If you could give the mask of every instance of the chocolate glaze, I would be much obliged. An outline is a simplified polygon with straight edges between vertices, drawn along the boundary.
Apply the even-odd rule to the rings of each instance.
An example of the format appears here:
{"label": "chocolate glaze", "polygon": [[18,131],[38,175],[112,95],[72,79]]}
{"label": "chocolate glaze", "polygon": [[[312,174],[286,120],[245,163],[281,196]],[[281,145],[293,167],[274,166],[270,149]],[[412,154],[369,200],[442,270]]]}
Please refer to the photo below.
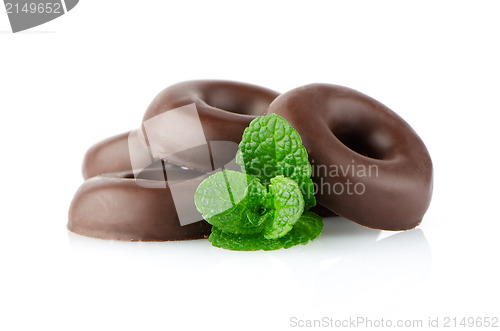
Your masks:
{"label": "chocolate glaze", "polygon": [[129,171],[132,169],[129,152],[128,141],[129,132],[111,137],[92,146],[85,155],[82,170],[84,180],[101,174],[118,172]]}
{"label": "chocolate glaze", "polygon": [[[83,173],[84,179],[86,179],[103,174],[117,172],[125,172],[132,173],[129,150],[127,143],[128,137],[132,132],[128,132],[104,140],[91,147],[85,156],[83,168]],[[323,217],[332,217],[337,216],[335,213],[324,207],[318,204],[310,209],[311,211]],[[231,151],[233,157],[234,159],[234,151]],[[199,171],[203,174],[207,172]]]}
{"label": "chocolate glaze", "polygon": [[[320,189],[326,182],[330,187],[349,180],[353,183],[363,183],[365,190],[362,195],[334,194],[319,190],[317,197],[319,203],[347,218],[369,227],[392,230],[402,230],[412,228],[419,224],[429,204],[432,193],[432,164],[425,145],[407,123],[385,106],[373,99],[356,91],[335,85],[315,84],[295,89],[280,96],[274,91],[248,84],[219,81],[192,81],[174,85],[161,92],[153,101],[146,112],[141,129],[113,137],[93,146],[86,154],[83,167],[84,178],[89,178],[78,190],[70,207],[68,229],[77,233],[97,238],[136,241],[159,241],[203,238],[210,234],[210,225],[203,220],[182,227],[174,205],[170,187],[177,182],[196,177],[202,178],[225,162],[234,159],[235,148],[223,148],[216,161],[208,165],[199,157],[208,145],[200,146],[177,153],[169,153],[170,148],[179,141],[159,140],[160,153],[156,156],[145,133],[162,134],[145,130],[148,121],[179,107],[195,103],[206,141],[239,143],[244,130],[254,118],[267,112],[274,112],[286,118],[299,133],[309,153],[313,169],[313,179]],[[321,172],[320,167],[377,166],[377,176],[367,177],[354,176],[348,173],[333,177]],[[144,156],[143,161],[153,163],[134,178],[130,156],[133,150]],[[189,131],[191,123],[181,110],[174,124]],[[319,205],[315,210],[325,216],[332,216]],[[136,138],[133,149],[129,150],[129,135]],[[168,181],[164,180],[165,166],[169,169]]]}
{"label": "chocolate glaze", "polygon": [[[243,131],[255,117],[263,115],[272,101],[280,94],[276,92],[259,86],[242,83],[227,81],[198,80],[179,83],[169,87],[159,93],[149,106],[143,118],[144,123],[156,116],[166,113],[176,108],[195,103],[206,141],[214,141],[233,142],[235,147],[219,151],[217,157],[222,164],[234,158],[235,149],[241,140]],[[200,155],[203,155],[198,149],[192,149],[186,150],[182,153],[169,153],[169,148],[179,142],[166,139],[158,143],[162,148],[161,156],[152,151],[153,157],[160,158],[172,163],[190,168],[208,172],[214,170]],[[190,119],[177,116],[176,120],[180,126],[188,124]],[[156,135],[151,130],[146,135]],[[157,133],[161,140],[161,132]],[[199,146],[202,151],[204,146]]]}
{"label": "chocolate glaze", "polygon": [[[414,228],[420,223],[430,203],[433,187],[433,168],[429,154],[423,142],[411,127],[400,117],[383,104],[357,91],[344,87],[326,84],[313,84],[297,88],[281,95],[272,102],[268,111],[284,117],[298,131],[309,154],[313,169],[313,179],[318,190],[316,197],[320,204],[346,218],[368,227],[389,230],[402,230]],[[362,193],[361,187],[366,188],[362,194],[356,194],[353,189],[354,183],[359,183],[357,192]],[[350,195],[347,189],[348,179],[351,183]],[[344,173],[334,169],[351,169]],[[352,169],[356,169],[353,176]]]}
{"label": "chocolate glaze", "polygon": [[181,226],[173,200],[169,185],[178,181],[195,178],[203,174],[173,165],[166,165],[170,168],[168,174],[175,176],[166,183],[163,179],[163,168],[154,166],[145,170],[135,178],[133,173],[128,172],[105,174],[99,175],[89,179],[79,188],[70,206],[69,214],[68,229],[73,232],[91,237],[106,239],[133,241],[160,241],[194,239],[207,237],[211,232],[211,225],[200,218],[199,222]]}
{"label": "chocolate glaze", "polygon": [[[170,167],[168,181],[164,180],[162,168],[153,166],[142,172],[140,178],[134,179],[128,142],[129,134],[145,133],[144,126],[141,130],[123,134],[107,139],[93,146],[86,154],[83,167],[83,175],[86,180],[77,192],[70,207],[68,229],[76,233],[98,238],[137,241],[158,241],[202,238],[210,234],[211,226],[200,218],[200,222],[181,226],[173,201],[170,189],[172,169],[180,174],[203,176],[218,167],[216,163],[209,165],[200,161],[199,156],[206,146],[201,146],[182,152],[163,155],[162,159],[167,161],[166,165]],[[206,141],[232,142],[237,147],[244,130],[255,117],[264,114],[268,106],[278,93],[261,87],[241,83],[222,81],[192,81],[174,85],[164,90],[153,100],[144,117],[145,122],[158,115],[168,112],[173,109],[195,103]],[[217,163],[222,164],[234,159],[235,148],[219,148]],[[135,139],[135,148],[144,154],[150,152],[148,139]],[[180,116],[175,124],[190,131],[188,118]],[[167,149],[177,141],[163,141],[163,147]],[[150,157],[154,164],[158,165],[158,156],[151,153]],[[175,166],[173,163],[193,169],[187,170]],[[139,134],[140,138],[148,135]]]}

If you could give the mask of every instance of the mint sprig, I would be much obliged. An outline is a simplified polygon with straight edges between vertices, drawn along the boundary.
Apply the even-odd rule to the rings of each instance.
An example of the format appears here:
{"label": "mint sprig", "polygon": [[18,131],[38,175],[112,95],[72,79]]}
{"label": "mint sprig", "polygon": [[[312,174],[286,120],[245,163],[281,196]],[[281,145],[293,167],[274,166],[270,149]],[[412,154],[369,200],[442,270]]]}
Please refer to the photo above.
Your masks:
{"label": "mint sprig", "polygon": [[236,157],[236,161],[244,170],[248,174],[259,178],[266,187],[269,185],[271,179],[279,175],[295,180],[298,184],[304,196],[306,210],[316,205],[316,201],[314,195],[314,187],[311,178],[312,169],[308,159],[308,154],[297,131],[283,118],[275,114],[271,114],[254,119],[245,130],[243,134],[242,140],[239,145],[239,149]]}
{"label": "mint sprig", "polygon": [[205,220],[214,226],[209,240],[215,246],[235,250],[271,250],[290,247],[300,244],[305,244],[319,236],[323,228],[322,218],[306,210],[316,204],[307,153],[298,134],[287,121],[274,113],[254,119],[245,131],[236,157],[238,162],[246,173],[225,170],[212,175],[200,184],[195,195],[195,203]]}
{"label": "mint sprig", "polygon": [[304,245],[318,237],[321,233],[323,229],[323,223],[321,217],[311,212],[305,212],[299,219],[291,231],[284,236],[276,239],[267,239],[258,235],[239,235],[221,231],[219,228],[213,227],[209,240],[213,246],[231,250],[242,251],[271,250],[275,250],[283,248],[289,248],[298,245]]}
{"label": "mint sprig", "polygon": [[283,176],[278,176],[271,179],[269,187],[268,209],[272,212],[273,216],[269,218],[263,233],[264,238],[269,239],[276,239],[282,237],[288,233],[301,216],[304,210],[304,200],[301,192],[296,182]]}
{"label": "mint sprig", "polygon": [[302,214],[304,206],[304,200],[296,182],[281,176],[273,178],[269,187],[269,191],[260,183],[259,179],[235,171],[225,170],[209,177],[200,184],[195,195],[195,204],[205,220],[222,231],[234,234],[251,234],[260,233],[267,239],[275,239],[283,236],[290,231]]}
{"label": "mint sprig", "polygon": [[258,179],[236,171],[224,170],[213,175],[203,181],[199,186],[195,195],[195,204],[205,220],[214,226],[226,232],[237,234],[249,234],[262,232],[264,229],[264,224],[269,216],[266,212],[267,196],[267,189],[262,185]]}

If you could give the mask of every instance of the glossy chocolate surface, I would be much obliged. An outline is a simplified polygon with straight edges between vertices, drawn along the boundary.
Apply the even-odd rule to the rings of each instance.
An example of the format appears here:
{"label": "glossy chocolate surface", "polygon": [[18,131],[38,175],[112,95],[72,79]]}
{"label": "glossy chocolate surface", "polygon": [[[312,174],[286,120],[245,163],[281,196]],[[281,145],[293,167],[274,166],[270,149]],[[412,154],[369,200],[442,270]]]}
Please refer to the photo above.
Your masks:
{"label": "glossy chocolate surface", "polygon": [[[313,169],[313,177],[317,190],[318,206],[312,210],[323,216],[332,216],[334,212],[360,224],[377,229],[402,230],[413,228],[419,224],[429,205],[432,193],[432,163],[425,145],[407,123],[383,104],[355,90],[329,84],[313,84],[298,88],[281,95],[268,89],[242,83],[218,81],[191,81],[174,85],[161,92],[147,108],[142,128],[107,139],[93,146],[85,156],[83,174],[86,181],[77,192],[70,207],[68,227],[73,232],[96,238],[136,241],[160,241],[204,238],[210,234],[211,225],[200,219],[188,225],[181,225],[172,194],[171,186],[192,178],[201,179],[233,159],[244,130],[255,117],[271,112],[281,115],[298,131],[309,154]],[[186,191],[184,200],[192,204],[193,191]],[[363,185],[362,194],[354,189],[355,185]],[[165,127],[170,128],[174,134],[165,135]],[[210,162],[206,159],[207,149],[210,154]],[[346,183],[351,183],[350,191],[346,189]],[[184,144],[192,147],[178,149]],[[195,132],[196,122],[201,129]],[[376,172],[366,172],[374,167]],[[143,164],[150,164],[143,171]],[[165,180],[166,169],[170,173]],[[337,170],[332,176],[332,167]]]}
{"label": "glossy chocolate surface", "polygon": [[[411,127],[400,117],[383,104],[355,90],[340,86],[325,84],[313,84],[297,88],[281,95],[270,105],[269,112],[282,116],[298,131],[308,152],[313,169],[313,178],[317,191],[316,198],[320,204],[346,218],[368,227],[389,230],[402,230],[414,228],[420,223],[430,203],[433,186],[433,168],[429,154],[423,142]],[[357,183],[357,190],[353,189]]]}
{"label": "glossy chocolate surface", "polygon": [[197,239],[207,237],[211,232],[211,225],[200,218],[198,222],[185,225],[181,225],[171,192],[170,185],[178,181],[195,178],[202,174],[173,165],[169,165],[169,182],[164,182],[163,169],[159,167],[153,167],[145,170],[135,177],[133,173],[127,172],[98,175],[85,181],[76,193],[70,207],[69,214],[68,229],[73,232],[95,238],[132,241],[159,241]]}
{"label": "glossy chocolate surface", "polygon": [[[211,226],[203,220],[187,225],[182,225],[175,207],[170,186],[176,182],[193,176],[202,178],[212,171],[234,159],[237,146],[244,130],[255,117],[263,114],[278,93],[255,85],[225,81],[191,81],[174,85],[161,92],[153,101],[146,112],[142,128],[107,139],[91,147],[85,156],[83,168],[83,175],[86,180],[77,192],[70,207],[68,229],[76,233],[97,238],[136,241],[155,241],[196,239],[205,237],[210,234]],[[195,104],[206,143],[189,149],[168,153],[171,147],[184,143],[189,139],[193,129],[193,120],[188,111],[184,114],[182,109],[176,117],[174,123],[166,123],[187,132],[187,136],[161,141],[163,132],[154,132],[155,126],[149,126],[149,131],[145,131],[146,123],[154,121],[157,116],[190,104]],[[153,163],[135,179],[133,171],[138,169],[130,161],[137,158],[131,154],[142,155],[141,163],[148,162]],[[154,140],[162,155],[156,155],[150,145],[152,137],[160,137]],[[166,161],[168,180],[164,178],[165,170],[157,166],[160,158]],[[209,164],[202,156],[206,151],[209,147],[212,155]],[[186,192],[186,201],[190,202],[194,199],[192,192]]]}
{"label": "glossy chocolate surface", "polygon": [[[224,142],[233,144],[232,148],[225,148],[218,151],[217,158],[220,163],[226,163],[234,158],[234,154],[241,139],[244,130],[255,117],[263,115],[272,101],[280,94],[276,92],[259,86],[229,81],[208,81],[202,80],[184,82],[171,86],[162,91],[152,102],[144,115],[143,124],[161,115],[165,116],[174,109],[195,103],[205,140],[209,142]],[[193,135],[182,136],[182,142],[179,141],[179,137],[165,137],[163,132],[154,132],[158,130],[164,130],[165,124],[151,129],[144,134],[149,137],[155,136],[155,145],[159,147],[159,152],[152,151],[153,157],[163,159],[171,163],[206,172],[214,170],[203,156],[204,146],[195,142],[189,143],[189,139],[195,139],[195,129],[193,125],[194,120],[189,112],[185,111],[173,117],[174,124],[189,130],[193,130]],[[189,146],[200,146],[197,148],[184,148],[182,152],[171,152],[169,151],[180,143]],[[147,142],[151,145],[151,139]]]}
{"label": "glossy chocolate surface", "polygon": [[84,158],[82,170],[84,180],[101,174],[118,172],[129,171],[132,169],[129,152],[128,141],[129,132],[111,137],[92,146],[87,152]]}

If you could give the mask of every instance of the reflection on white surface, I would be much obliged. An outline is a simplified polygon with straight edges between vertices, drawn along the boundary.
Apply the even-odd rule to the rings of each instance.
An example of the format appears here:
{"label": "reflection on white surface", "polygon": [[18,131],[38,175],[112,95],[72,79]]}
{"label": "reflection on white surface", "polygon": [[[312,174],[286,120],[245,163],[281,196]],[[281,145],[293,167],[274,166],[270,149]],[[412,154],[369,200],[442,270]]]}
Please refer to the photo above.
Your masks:
{"label": "reflection on white surface", "polygon": [[[326,251],[333,252],[331,263],[326,263],[324,268],[320,268],[316,281],[316,288],[315,295],[319,302],[327,301],[333,297],[342,297],[354,303],[361,297],[366,298],[366,293],[372,292],[374,302],[379,301],[382,294],[405,287],[416,285],[427,279],[430,275],[431,263],[431,251],[423,232],[419,229],[393,233],[389,236],[383,237],[387,232],[364,228],[345,220],[340,220],[335,226],[329,227],[323,238],[323,242]],[[321,262],[329,261],[325,259]]]}
{"label": "reflection on white surface", "polygon": [[[361,297],[368,305],[371,300],[378,303],[386,292],[417,285],[427,279],[430,273],[431,255],[429,246],[422,231],[418,229],[402,232],[387,232],[366,228],[341,218],[326,218],[325,228],[320,238],[310,244],[277,251],[237,252],[215,248],[206,240],[147,243],[110,241],[88,238],[70,233],[69,242],[76,260],[80,260],[83,264],[102,265],[108,275],[115,274],[119,277],[133,278],[134,273],[148,273],[152,285],[157,279],[156,291],[166,291],[175,297],[176,290],[172,288],[173,284],[186,287],[182,295],[195,295],[208,289],[217,289],[218,295],[230,297],[237,305],[238,300],[252,298],[257,299],[270,293],[289,305],[289,309],[306,302],[310,305],[326,306],[354,305]],[[262,301],[260,308],[272,307],[274,303]],[[125,269],[129,274],[121,273]],[[186,284],[199,284],[194,286]]]}

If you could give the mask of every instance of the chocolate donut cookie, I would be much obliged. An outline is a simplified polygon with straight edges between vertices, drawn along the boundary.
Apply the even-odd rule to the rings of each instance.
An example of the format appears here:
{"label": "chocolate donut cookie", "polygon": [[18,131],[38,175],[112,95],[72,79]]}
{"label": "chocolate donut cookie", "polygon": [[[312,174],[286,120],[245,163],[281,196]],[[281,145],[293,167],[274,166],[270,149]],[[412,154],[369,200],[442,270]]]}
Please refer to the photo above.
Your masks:
{"label": "chocolate donut cookie", "polygon": [[404,230],[413,228],[420,223],[430,203],[433,187],[433,169],[431,159],[425,145],[413,129],[400,117],[380,102],[355,90],[340,86],[325,84],[311,84],[291,90],[275,99],[270,106],[268,112],[277,114],[285,118],[299,133],[308,152],[313,169],[312,177],[316,187],[316,198],[320,204],[346,218],[368,227],[387,230]]}

